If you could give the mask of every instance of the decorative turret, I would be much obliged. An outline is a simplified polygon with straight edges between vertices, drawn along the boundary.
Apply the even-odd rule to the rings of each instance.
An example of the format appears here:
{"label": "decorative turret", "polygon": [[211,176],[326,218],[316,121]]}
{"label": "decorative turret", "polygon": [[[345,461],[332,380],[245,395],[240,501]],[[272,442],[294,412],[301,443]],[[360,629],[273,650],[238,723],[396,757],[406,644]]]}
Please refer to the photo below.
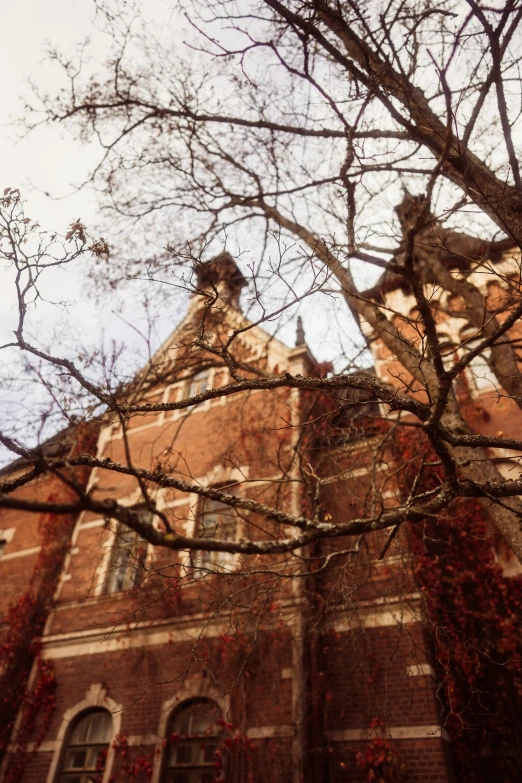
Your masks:
{"label": "decorative turret", "polygon": [[[496,262],[501,260],[505,252],[514,249],[514,243],[511,237],[491,242],[448,228],[430,212],[426,211],[421,224],[417,225],[413,251],[418,260],[424,259],[425,269],[429,272],[430,256],[439,261],[449,270],[453,269],[468,270],[476,260],[487,259]],[[395,209],[403,236],[402,244],[397,248],[398,254],[397,259],[401,263],[401,253],[404,248],[404,240],[415,223],[416,219],[425,207],[426,200],[423,194],[415,196],[405,191],[402,201]],[[409,287],[404,277],[387,269],[373,287],[362,292],[362,297],[382,302],[387,293],[402,288],[408,295]]]}
{"label": "decorative turret", "polygon": [[247,281],[240,271],[233,257],[228,252],[224,252],[207,262],[198,264],[195,270],[197,278],[198,287],[199,291],[217,291],[222,300],[234,308],[239,309],[239,299],[242,288],[246,285]]}

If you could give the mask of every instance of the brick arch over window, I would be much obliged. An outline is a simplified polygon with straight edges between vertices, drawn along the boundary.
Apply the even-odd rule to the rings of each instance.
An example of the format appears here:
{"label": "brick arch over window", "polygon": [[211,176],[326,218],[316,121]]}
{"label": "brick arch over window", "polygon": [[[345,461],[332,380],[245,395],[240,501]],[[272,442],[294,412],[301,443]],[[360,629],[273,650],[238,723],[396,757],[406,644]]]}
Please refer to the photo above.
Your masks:
{"label": "brick arch over window", "polygon": [[[91,686],[83,699],[65,711],[55,743],[53,756],[47,777],[46,783],[58,783],[60,779],[60,766],[65,746],[77,721],[82,715],[97,711],[104,711],[110,714],[112,723],[111,730],[113,738],[120,733],[122,706],[107,696],[107,690],[100,682]],[[105,768],[102,779],[102,783],[108,783],[114,752],[110,741],[108,751]]]}
{"label": "brick arch over window", "polygon": [[172,712],[167,726],[166,749],[161,779],[161,783],[209,783],[221,777],[218,758],[222,742],[222,729],[223,715],[218,703],[206,698],[195,698],[183,702]]}

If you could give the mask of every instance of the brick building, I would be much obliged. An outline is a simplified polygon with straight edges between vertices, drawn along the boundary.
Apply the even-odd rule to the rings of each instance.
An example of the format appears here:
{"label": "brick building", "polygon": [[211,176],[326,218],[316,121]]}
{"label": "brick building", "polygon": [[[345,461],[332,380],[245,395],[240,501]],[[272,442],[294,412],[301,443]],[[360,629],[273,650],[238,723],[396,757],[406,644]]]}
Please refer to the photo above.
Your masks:
{"label": "brick building", "polygon": [[[257,572],[251,561],[226,552],[176,553],[151,547],[126,527],[91,513],[55,519],[14,509],[1,511],[0,522],[4,668],[4,757],[0,780],[40,783],[133,780],[175,783],[205,783],[212,780],[282,782],[365,780],[355,758],[382,735],[404,763],[403,779],[415,783],[445,783],[454,779],[447,732],[441,724],[433,644],[427,631],[425,602],[414,579],[408,542],[400,533],[381,558],[387,536],[369,536],[364,550],[307,579],[285,578],[286,558],[274,558],[273,568]],[[184,480],[229,491],[296,514],[306,501],[300,488],[298,452],[319,470],[326,464],[336,476],[324,500],[331,515],[354,513],[364,505],[372,481],[392,504],[397,487],[388,471],[391,458],[385,448],[376,472],[373,444],[378,432],[357,426],[357,414],[375,411],[364,397],[354,397],[349,411],[330,428],[338,434],[325,449],[324,435],[304,425],[316,416],[315,402],[307,392],[284,388],[212,398],[191,408],[131,416],[124,433],[121,423],[108,416],[81,429],[72,427],[44,448],[69,454],[84,452],[86,439],[97,439],[97,455],[147,472],[159,464]],[[257,326],[241,331],[248,324],[238,305],[244,279],[230,257],[224,256],[199,270],[198,293],[191,298],[188,314],[131,388],[134,400],[170,402],[227,384],[230,372],[196,341],[208,291],[218,287],[219,306],[204,335],[221,345],[235,329],[237,354],[245,368],[307,376],[319,371],[300,330],[296,347],[286,346]],[[168,486],[154,495],[154,507],[188,534],[204,539],[207,531],[218,529],[224,540],[258,528],[260,540],[271,534],[269,521]],[[84,467],[76,478],[99,499],[113,497],[151,517],[142,482],[133,474]],[[475,363],[472,397],[489,412],[482,427],[493,431],[519,420],[519,410],[507,400],[495,408],[483,367]],[[21,496],[67,502],[67,485],[47,475],[16,491]],[[392,357],[375,343],[376,373],[382,378],[396,375]],[[396,309],[407,313],[411,303],[398,286],[387,286]],[[27,466],[21,459],[4,472],[4,480],[14,482]],[[217,284],[209,278],[214,267],[219,271]],[[26,679],[29,696],[20,707]],[[448,319],[448,344],[455,324]]]}

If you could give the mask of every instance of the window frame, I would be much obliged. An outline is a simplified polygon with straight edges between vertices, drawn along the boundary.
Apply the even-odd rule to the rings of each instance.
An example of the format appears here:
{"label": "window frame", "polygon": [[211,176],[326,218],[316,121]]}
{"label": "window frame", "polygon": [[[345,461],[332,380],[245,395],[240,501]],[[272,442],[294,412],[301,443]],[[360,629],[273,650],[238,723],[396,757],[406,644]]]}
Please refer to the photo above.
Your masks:
{"label": "window frame", "polygon": [[[195,396],[204,392],[211,388],[211,368],[207,367],[202,369],[195,373],[189,378],[187,380],[185,388],[187,399],[193,396]],[[204,387],[200,388],[202,380],[204,383]]]}
{"label": "window frame", "polygon": [[[482,352],[473,358],[468,364],[465,371],[473,394],[480,394],[484,392],[496,392],[500,385],[496,376],[489,366],[488,360],[491,354],[491,348],[485,348]],[[468,324],[460,330],[459,336],[461,341],[460,348],[463,359],[482,342],[484,338],[480,334],[477,329]]]}
{"label": "window frame", "polygon": [[[234,508],[222,502],[199,497],[196,507],[196,511],[192,533],[193,539],[215,538],[220,516],[216,511],[224,509],[229,511],[231,519],[222,526],[225,530],[232,529],[232,536],[224,537],[225,541],[233,540],[238,533],[240,520]],[[194,550],[189,551],[189,560],[192,571],[191,578],[199,578],[219,574],[229,574],[233,572],[233,567],[237,558],[236,554],[224,551]],[[233,481],[211,485],[211,489],[223,490],[230,494],[239,495],[239,485]],[[210,527],[206,528],[203,524],[203,534],[198,536],[198,526],[201,526],[201,519],[214,513],[218,521],[213,530]],[[215,507],[205,511],[204,508],[207,503],[215,504]],[[205,535],[206,529],[210,530],[210,535]]]}
{"label": "window frame", "polygon": [[[160,783],[173,783],[177,771],[181,773],[185,772],[188,776],[188,783],[201,783],[201,776],[207,771],[212,774],[212,781],[220,779],[224,770],[216,767],[216,757],[215,752],[220,749],[223,754],[222,745],[223,730],[218,726],[218,721],[222,721],[223,715],[221,708],[214,700],[203,697],[197,697],[182,702],[174,710],[168,718],[165,741],[165,754],[160,776]],[[184,736],[176,731],[176,721],[185,714],[199,705],[203,705],[216,712],[215,731]],[[183,747],[197,748],[196,755],[191,749],[189,762],[175,761],[171,762],[172,754]],[[212,760],[205,761],[205,754],[206,748],[202,744],[202,740],[208,740],[208,744],[214,749]],[[174,745],[173,736],[177,738],[178,745]],[[193,716],[189,715],[189,727]],[[212,723],[208,723],[209,729],[212,727]]]}
{"label": "window frame", "polygon": [[[68,727],[62,746],[56,773],[53,779],[56,783],[67,783],[69,778],[78,777],[82,783],[90,783],[89,778],[93,776],[97,783],[102,783],[105,773],[108,768],[108,758],[114,731],[113,718],[109,710],[102,707],[93,707],[82,711],[73,719]],[[108,716],[109,722],[108,738],[106,742],[99,742],[71,743],[72,736],[80,723],[91,716],[102,714]],[[100,753],[106,751],[103,767],[99,769],[84,766],[80,768],[64,768],[68,753],[77,748],[100,748],[96,758],[96,764]]]}
{"label": "window frame", "polygon": [[[119,521],[115,531],[103,584],[102,594],[111,595],[128,591],[140,586],[145,576],[144,568],[148,557],[149,547],[149,542],[123,523]],[[154,514],[145,506],[133,509],[145,513],[148,517],[147,521],[152,524]],[[125,562],[118,562],[122,557],[125,552]]]}

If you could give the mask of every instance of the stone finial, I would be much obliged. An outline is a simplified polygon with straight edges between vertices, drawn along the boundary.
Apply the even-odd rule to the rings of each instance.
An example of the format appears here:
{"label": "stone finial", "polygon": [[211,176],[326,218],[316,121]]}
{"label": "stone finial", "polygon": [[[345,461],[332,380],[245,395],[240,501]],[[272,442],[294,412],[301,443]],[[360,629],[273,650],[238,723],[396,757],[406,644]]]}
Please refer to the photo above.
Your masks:
{"label": "stone finial", "polygon": [[220,297],[229,302],[234,307],[239,308],[239,298],[242,288],[248,283],[240,271],[233,257],[228,252],[224,252],[207,262],[198,264],[195,270],[199,289],[218,289]]}
{"label": "stone finial", "polygon": [[[403,198],[401,203],[394,209],[399,219],[403,233],[409,229],[420,212],[425,208],[426,198],[425,194],[414,195],[405,189]],[[434,218],[429,212],[426,216],[426,221],[429,222]]]}
{"label": "stone finial", "polygon": [[296,338],[296,347],[301,345],[305,343],[305,334],[302,319],[299,315],[297,319]]}

